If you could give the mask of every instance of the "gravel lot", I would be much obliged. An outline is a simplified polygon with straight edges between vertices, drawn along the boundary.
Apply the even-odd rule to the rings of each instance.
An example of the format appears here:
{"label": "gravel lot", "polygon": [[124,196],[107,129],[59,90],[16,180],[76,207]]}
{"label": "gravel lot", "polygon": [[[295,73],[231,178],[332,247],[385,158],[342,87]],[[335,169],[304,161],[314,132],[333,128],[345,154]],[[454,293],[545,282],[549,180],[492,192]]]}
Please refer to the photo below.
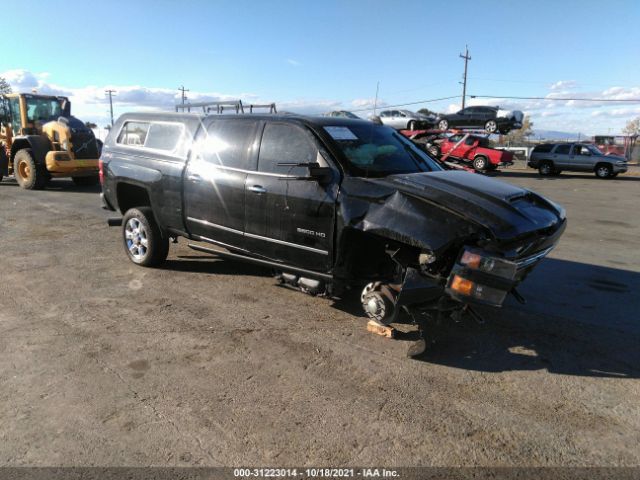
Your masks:
{"label": "gravel lot", "polygon": [[0,311],[0,465],[128,465],[327,466],[506,465],[640,465],[640,207],[640,177],[623,176],[604,182],[590,175],[565,175],[551,179],[515,170],[496,176],[546,195],[566,207],[570,223],[560,245],[523,285],[520,292],[530,301],[524,307],[510,301],[503,310],[485,310],[486,324],[470,322],[443,331],[438,342],[420,361],[404,358],[408,343],[368,334],[356,301],[334,302],[278,287],[265,269],[206,257],[187,248],[185,239],[172,247],[167,267],[156,271],[135,266],[124,255],[118,228],[108,228],[96,189],[82,189],[65,180],[55,180],[47,191],[25,192],[11,180],[0,182],[0,244],[2,248]]}

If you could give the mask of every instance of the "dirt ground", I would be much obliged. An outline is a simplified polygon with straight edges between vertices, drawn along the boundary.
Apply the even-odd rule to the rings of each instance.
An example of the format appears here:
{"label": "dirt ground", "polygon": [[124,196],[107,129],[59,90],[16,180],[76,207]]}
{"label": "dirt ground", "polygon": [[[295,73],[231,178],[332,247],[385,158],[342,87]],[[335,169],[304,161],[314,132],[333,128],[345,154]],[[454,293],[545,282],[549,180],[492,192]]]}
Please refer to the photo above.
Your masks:
{"label": "dirt ground", "polygon": [[497,174],[503,180],[534,189],[566,207],[570,224],[560,244],[519,289],[529,302],[524,307],[511,300],[502,310],[485,310],[486,324],[470,321],[443,331],[437,344],[418,361],[405,358],[408,342],[384,339],[367,333],[356,298],[339,302],[308,296],[276,285],[269,272],[252,266],[208,257],[187,248],[185,239],[173,246],[165,269],[138,268],[125,257],[118,228],[108,228],[96,189],[82,189],[65,180],[55,180],[47,191],[23,191],[10,179],[0,183],[0,245],[2,250],[0,305],[0,464],[12,466],[175,465],[275,466],[560,465],[640,465],[640,207],[640,176],[601,181],[590,175],[564,175],[554,179],[516,171]]}

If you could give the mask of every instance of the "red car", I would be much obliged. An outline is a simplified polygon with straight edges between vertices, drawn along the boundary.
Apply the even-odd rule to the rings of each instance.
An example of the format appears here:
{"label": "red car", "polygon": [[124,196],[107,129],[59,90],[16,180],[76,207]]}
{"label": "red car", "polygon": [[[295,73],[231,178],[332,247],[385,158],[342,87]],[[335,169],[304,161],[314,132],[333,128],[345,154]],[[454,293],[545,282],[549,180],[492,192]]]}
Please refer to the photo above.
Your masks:
{"label": "red car", "polygon": [[470,162],[476,171],[481,171],[494,170],[500,166],[513,165],[513,153],[496,149],[490,148],[488,139],[471,135],[460,134],[456,134],[446,138],[439,144],[440,154],[443,157],[447,156],[453,158],[466,162]]}

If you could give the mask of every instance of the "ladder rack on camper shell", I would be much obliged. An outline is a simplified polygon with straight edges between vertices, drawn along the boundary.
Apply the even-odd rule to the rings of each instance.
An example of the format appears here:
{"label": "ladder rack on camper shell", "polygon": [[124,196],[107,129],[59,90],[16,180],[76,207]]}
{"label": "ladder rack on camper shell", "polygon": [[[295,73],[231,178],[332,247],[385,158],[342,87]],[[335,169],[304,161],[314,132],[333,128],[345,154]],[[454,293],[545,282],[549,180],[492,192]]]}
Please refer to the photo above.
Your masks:
{"label": "ladder rack on camper shell", "polygon": [[175,107],[175,112],[191,112],[192,108],[196,109],[201,108],[203,113],[207,115],[211,113],[221,114],[228,110],[237,114],[244,114],[246,109],[248,109],[248,113],[254,113],[254,109],[269,109],[269,114],[277,114],[276,103],[260,104],[252,104],[244,105],[240,99],[236,101],[219,101],[177,104]]}

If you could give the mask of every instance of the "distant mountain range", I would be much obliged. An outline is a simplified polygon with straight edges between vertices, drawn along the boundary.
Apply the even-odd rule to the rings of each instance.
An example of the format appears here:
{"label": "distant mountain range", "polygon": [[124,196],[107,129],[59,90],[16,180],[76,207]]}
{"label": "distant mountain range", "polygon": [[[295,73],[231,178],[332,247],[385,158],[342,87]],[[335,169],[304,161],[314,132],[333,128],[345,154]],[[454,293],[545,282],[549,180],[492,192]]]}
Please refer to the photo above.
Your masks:
{"label": "distant mountain range", "polygon": [[534,129],[533,134],[530,138],[549,140],[569,140],[569,141],[590,139],[591,136],[578,132],[569,132],[550,130],[544,130]]}

